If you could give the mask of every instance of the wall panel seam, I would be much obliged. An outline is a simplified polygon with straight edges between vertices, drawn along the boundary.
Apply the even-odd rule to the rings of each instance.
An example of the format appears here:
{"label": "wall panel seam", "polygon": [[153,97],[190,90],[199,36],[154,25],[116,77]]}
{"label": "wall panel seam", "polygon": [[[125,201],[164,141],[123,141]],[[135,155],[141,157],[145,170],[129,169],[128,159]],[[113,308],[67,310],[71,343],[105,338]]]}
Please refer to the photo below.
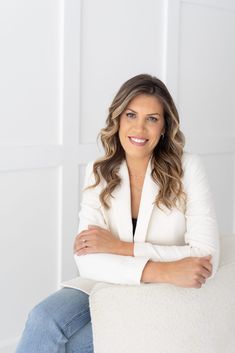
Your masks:
{"label": "wall panel seam", "polygon": [[196,6],[205,7],[212,9],[223,10],[221,11],[235,12],[235,8],[227,6],[221,6],[214,4],[210,4],[206,2],[198,2],[191,0],[180,0],[180,4],[192,5]]}

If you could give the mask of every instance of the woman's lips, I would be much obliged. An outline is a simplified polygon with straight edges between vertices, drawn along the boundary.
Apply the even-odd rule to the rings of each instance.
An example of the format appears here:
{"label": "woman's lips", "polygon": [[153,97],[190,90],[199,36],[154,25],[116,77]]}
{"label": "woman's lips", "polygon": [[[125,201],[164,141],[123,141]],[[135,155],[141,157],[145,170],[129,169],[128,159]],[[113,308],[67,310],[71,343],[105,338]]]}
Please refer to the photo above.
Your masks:
{"label": "woman's lips", "polygon": [[128,136],[129,139],[131,143],[137,146],[144,146],[148,141],[148,139],[141,138],[132,136]]}

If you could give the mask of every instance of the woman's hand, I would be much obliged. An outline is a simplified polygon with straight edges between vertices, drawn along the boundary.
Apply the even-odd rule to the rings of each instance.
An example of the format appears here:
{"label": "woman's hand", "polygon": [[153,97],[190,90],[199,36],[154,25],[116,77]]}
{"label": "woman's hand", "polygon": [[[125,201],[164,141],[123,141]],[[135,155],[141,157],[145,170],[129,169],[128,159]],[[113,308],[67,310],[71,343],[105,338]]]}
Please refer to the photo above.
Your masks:
{"label": "woman's hand", "polygon": [[84,255],[92,253],[106,253],[119,254],[122,245],[122,241],[113,236],[111,232],[98,226],[89,225],[87,230],[83,231],[76,236],[74,244],[74,253],[77,255]]}
{"label": "woman's hand", "polygon": [[185,287],[197,288],[201,288],[202,284],[204,284],[209,276],[211,276],[212,270],[212,264],[210,263],[211,255],[201,257],[189,257],[179,260],[165,263],[166,266],[165,271],[166,269],[167,282],[178,286]]}

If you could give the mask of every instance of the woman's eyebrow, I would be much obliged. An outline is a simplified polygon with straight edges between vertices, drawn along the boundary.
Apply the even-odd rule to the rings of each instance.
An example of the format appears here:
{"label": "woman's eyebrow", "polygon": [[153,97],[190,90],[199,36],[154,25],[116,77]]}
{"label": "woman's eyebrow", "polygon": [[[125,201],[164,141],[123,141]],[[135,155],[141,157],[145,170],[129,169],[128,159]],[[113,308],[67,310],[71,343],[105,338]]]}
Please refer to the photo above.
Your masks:
{"label": "woman's eyebrow", "polygon": [[[161,116],[161,114],[157,112],[155,113],[147,114],[147,116],[157,115]],[[137,112],[130,108],[127,108],[127,110],[129,110],[137,114]]]}

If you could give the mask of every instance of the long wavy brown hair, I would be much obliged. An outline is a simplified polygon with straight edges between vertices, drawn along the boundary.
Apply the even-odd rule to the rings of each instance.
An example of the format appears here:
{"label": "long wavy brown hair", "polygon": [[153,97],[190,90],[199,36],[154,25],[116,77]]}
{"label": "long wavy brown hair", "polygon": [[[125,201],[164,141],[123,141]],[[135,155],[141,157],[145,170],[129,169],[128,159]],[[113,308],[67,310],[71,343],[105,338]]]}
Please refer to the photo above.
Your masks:
{"label": "long wavy brown hair", "polygon": [[185,144],[185,138],[179,127],[179,116],[173,100],[167,88],[163,82],[156,77],[145,74],[140,74],[128,80],[122,85],[114,98],[109,110],[108,116],[106,120],[106,126],[100,132],[98,136],[100,139],[106,155],[95,161],[93,167],[93,171],[95,178],[95,183],[87,188],[94,188],[100,183],[102,178],[106,181],[105,186],[99,196],[101,204],[107,209],[110,207],[109,200],[112,195],[113,190],[120,184],[121,180],[118,173],[120,165],[125,157],[125,152],[120,142],[118,133],[120,122],[120,116],[125,110],[132,99],[138,95],[143,94],[157,97],[162,104],[164,113],[165,131],[164,136],[161,137],[152,154],[152,170],[151,175],[154,181],[159,187],[159,192],[155,200],[155,205],[160,208],[163,204],[169,209],[176,207],[181,209],[185,207],[186,196],[181,179],[183,175],[182,162],[183,149]]}

